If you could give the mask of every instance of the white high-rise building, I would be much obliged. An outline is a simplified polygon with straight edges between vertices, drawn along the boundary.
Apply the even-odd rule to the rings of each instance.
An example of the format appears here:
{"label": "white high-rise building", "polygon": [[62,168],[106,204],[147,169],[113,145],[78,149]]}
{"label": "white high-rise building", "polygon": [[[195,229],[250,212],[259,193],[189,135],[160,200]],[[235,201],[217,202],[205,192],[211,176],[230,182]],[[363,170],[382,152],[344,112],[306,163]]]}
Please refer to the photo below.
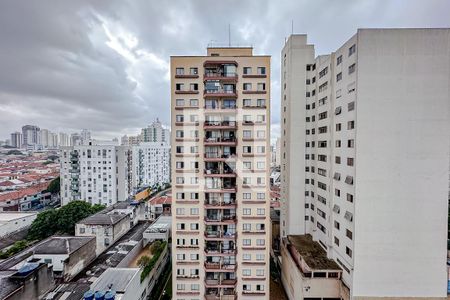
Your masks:
{"label": "white high-rise building", "polygon": [[307,43],[306,35],[292,35],[287,41],[281,53],[282,68],[281,115],[281,189],[282,281],[290,299],[350,298],[355,299],[441,299],[447,297],[447,235],[449,143],[450,67],[450,29],[361,29],[332,54],[315,57],[314,46]]}
{"label": "white high-rise building", "polygon": [[91,133],[90,131],[86,129],[82,129],[81,132],[81,143],[85,145],[87,145],[91,139]]}
{"label": "white high-rise building", "polygon": [[142,141],[145,142],[161,142],[170,143],[170,132],[168,129],[164,128],[161,122],[160,123],[159,118],[150,125],[146,128],[143,128],[141,133]]}
{"label": "white high-rise building", "polygon": [[56,149],[58,145],[58,136],[54,133],[46,129],[41,129],[39,133],[40,139],[40,145],[41,145],[43,149]]}
{"label": "white high-rise building", "polygon": [[103,204],[108,206],[117,202],[127,200],[132,190],[131,163],[131,151],[129,147],[113,145],[109,144],[105,145],[91,141],[89,145],[81,145],[66,147],[61,147],[61,153],[60,157],[61,165],[61,196],[62,206],[74,200],[84,200],[94,204]]}
{"label": "white high-rise building", "polygon": [[170,182],[170,147],[167,143],[155,142],[150,142],[146,143],[144,142],[137,146],[132,146],[133,160],[132,158],[133,181],[133,187],[136,188],[153,186],[157,184],[161,185]]}
{"label": "white high-rise building", "polygon": [[58,146],[61,147],[66,146],[70,146],[70,142],[69,135],[65,133],[61,132],[58,135]]}
{"label": "white high-rise building", "polygon": [[39,138],[39,134],[40,128],[34,125],[26,125],[22,127],[22,133],[23,143],[24,147],[32,146],[33,147],[36,145],[40,143]]}
{"label": "white high-rise building", "polygon": [[11,133],[11,146],[17,148],[22,148],[22,133],[20,132],[13,132],[15,133]]}

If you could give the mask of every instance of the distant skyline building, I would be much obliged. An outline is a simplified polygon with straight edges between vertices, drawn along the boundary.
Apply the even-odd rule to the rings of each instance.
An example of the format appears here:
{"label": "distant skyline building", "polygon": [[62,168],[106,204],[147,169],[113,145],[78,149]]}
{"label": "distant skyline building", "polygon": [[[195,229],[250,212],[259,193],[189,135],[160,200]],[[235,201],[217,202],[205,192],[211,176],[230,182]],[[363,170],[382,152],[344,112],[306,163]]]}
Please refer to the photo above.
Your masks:
{"label": "distant skyline building", "polygon": [[281,222],[281,247],[282,281],[289,299],[445,299],[447,295],[447,235],[450,149],[449,136],[450,29],[361,29],[333,53],[315,56],[314,44],[307,44],[307,35],[291,35],[284,45],[281,55]]}
{"label": "distant skyline building", "polygon": [[147,127],[142,129],[141,135],[143,143],[144,142],[164,142],[170,144],[170,132],[168,129],[164,128],[162,124],[158,119],[155,121]]}
{"label": "distant skyline building", "polygon": [[58,135],[58,145],[59,147],[66,146],[70,146],[70,139],[68,134],[63,132],[59,132]]}
{"label": "distant skyline building", "polygon": [[22,143],[25,148],[29,146],[33,146],[38,144],[40,143],[39,138],[39,133],[40,129],[38,126],[32,125],[24,125],[22,128],[22,133],[23,143]]}
{"label": "distant skyline building", "polygon": [[21,132],[13,132],[15,133],[11,133],[11,138],[10,140],[11,146],[19,149],[22,148],[22,142],[23,136]]}
{"label": "distant skyline building", "polygon": [[81,132],[81,141],[83,145],[89,144],[88,143],[91,139],[91,133],[90,131],[86,129],[82,129]]}
{"label": "distant skyline building", "polygon": [[72,133],[70,137],[70,146],[78,146],[83,144],[83,140],[82,139],[81,134],[77,133]]}
{"label": "distant skyline building", "polygon": [[157,184],[161,185],[165,183],[170,183],[170,146],[168,143],[158,142],[149,142],[147,143],[143,142],[138,145],[131,146],[133,157],[132,161],[133,179],[133,187],[136,188],[152,186]]}

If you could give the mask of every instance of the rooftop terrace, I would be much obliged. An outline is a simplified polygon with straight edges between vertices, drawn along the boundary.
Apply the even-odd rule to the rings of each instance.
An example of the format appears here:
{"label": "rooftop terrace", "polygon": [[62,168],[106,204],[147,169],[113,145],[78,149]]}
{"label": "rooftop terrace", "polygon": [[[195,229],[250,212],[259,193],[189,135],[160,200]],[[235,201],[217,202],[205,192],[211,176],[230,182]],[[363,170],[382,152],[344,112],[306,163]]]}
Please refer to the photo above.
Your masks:
{"label": "rooftop terrace", "polygon": [[287,238],[289,242],[296,250],[300,254],[302,258],[310,268],[318,270],[341,270],[338,264],[334,261],[328,258],[326,253],[324,249],[320,246],[321,245],[313,240],[311,235],[307,234],[308,235],[288,235]]}

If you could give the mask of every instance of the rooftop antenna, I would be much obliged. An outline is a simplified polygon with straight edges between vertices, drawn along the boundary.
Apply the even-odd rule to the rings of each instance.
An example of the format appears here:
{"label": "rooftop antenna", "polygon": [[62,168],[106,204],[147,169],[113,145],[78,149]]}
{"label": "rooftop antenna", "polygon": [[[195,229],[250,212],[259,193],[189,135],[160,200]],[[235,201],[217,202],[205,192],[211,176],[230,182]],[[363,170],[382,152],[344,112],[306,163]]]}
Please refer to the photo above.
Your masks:
{"label": "rooftop antenna", "polygon": [[291,33],[293,36],[294,28],[294,22],[295,21],[291,20]]}
{"label": "rooftop antenna", "polygon": [[231,32],[230,25],[229,23],[228,30],[228,35],[229,43],[229,47],[231,47]]}

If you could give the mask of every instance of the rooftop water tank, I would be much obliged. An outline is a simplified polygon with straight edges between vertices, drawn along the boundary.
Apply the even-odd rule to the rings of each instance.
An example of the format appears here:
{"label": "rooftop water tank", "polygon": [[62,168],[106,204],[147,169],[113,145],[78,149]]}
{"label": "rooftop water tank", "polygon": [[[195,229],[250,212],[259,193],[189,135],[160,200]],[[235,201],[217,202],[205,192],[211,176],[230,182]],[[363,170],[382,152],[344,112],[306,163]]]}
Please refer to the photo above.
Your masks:
{"label": "rooftop water tank", "polygon": [[99,291],[95,292],[95,294],[94,299],[97,300],[104,300],[105,296],[105,292],[101,291]]}
{"label": "rooftop water tank", "polygon": [[93,300],[94,298],[94,292],[92,291],[88,291],[84,293],[84,300]]}
{"label": "rooftop water tank", "polygon": [[115,292],[113,291],[108,291],[105,295],[104,300],[114,300],[115,298]]}

